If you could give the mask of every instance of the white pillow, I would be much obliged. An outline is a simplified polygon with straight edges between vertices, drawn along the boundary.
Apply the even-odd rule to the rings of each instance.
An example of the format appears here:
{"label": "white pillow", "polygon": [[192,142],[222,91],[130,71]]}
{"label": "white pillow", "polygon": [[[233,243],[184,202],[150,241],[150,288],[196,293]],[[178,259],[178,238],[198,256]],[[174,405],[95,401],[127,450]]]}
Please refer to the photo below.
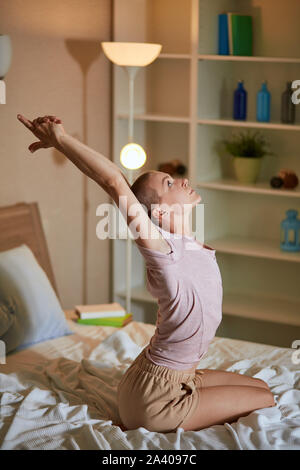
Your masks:
{"label": "white pillow", "polygon": [[0,338],[5,334],[12,325],[14,321],[14,316],[12,315],[13,311],[11,309],[9,304],[7,303],[0,303]]}
{"label": "white pillow", "polygon": [[0,253],[0,339],[6,344],[6,352],[22,349],[32,344],[73,333],[68,326],[58,299],[44,271],[38,263],[34,255],[27,245],[23,245]]}

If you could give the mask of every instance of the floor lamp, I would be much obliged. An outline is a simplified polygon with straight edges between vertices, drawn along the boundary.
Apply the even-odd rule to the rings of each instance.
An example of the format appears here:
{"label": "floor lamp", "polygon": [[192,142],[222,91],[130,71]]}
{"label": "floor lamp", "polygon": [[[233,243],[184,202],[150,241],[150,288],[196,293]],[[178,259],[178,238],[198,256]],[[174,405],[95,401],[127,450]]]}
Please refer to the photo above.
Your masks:
{"label": "floor lamp", "polygon": [[[128,132],[128,143],[121,149],[120,160],[122,165],[126,168],[130,186],[133,182],[133,171],[143,166],[146,159],[146,155],[142,147],[134,142],[133,123],[134,125],[134,82],[137,72],[140,68],[148,65],[154,61],[158,56],[162,48],[161,44],[126,42],[101,42],[105,54],[114,64],[123,67],[128,74],[129,82],[129,109]],[[131,313],[131,238],[129,229],[127,229],[126,262],[126,309],[127,313]]]}

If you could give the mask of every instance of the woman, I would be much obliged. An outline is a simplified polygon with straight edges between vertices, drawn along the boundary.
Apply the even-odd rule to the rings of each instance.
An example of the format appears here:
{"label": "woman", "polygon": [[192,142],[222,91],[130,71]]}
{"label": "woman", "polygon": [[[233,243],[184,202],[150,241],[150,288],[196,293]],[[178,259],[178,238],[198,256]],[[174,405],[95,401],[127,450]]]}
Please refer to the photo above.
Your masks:
{"label": "woman", "polygon": [[147,273],[147,288],[158,301],[159,307],[155,333],[150,342],[128,368],[118,387],[118,403],[120,418],[127,429],[135,429],[141,426],[155,432],[173,432],[180,427],[186,430],[199,430],[216,424],[231,423],[255,410],[276,405],[273,396],[267,384],[259,379],[221,370],[197,369],[199,361],[206,352],[222,317],[222,279],[213,249],[197,242],[191,234],[190,217],[192,209],[202,198],[189,186],[186,178],[173,179],[169,174],[157,171],[150,171],[139,176],[131,187],[117,165],[72,137],[65,132],[60,119],[54,116],[43,116],[32,121],[19,114],[18,118],[39,140],[28,147],[33,152],[42,148],[56,147],[84,173],[95,181],[113,198],[127,221],[138,248],[146,261]]}

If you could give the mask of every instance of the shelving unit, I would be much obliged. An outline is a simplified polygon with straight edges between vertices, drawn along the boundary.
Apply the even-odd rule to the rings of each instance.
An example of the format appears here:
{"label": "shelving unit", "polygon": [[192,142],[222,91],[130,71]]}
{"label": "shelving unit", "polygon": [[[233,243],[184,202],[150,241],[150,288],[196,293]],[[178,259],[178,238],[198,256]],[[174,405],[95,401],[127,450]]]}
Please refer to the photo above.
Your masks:
{"label": "shelving unit", "polygon": [[244,121],[240,121],[238,122],[234,120],[230,119],[198,119],[198,124],[212,125],[217,126],[242,127],[251,128],[263,129],[278,130],[289,130],[300,131],[300,124],[285,124],[277,122],[270,122]]}
{"label": "shelving unit", "polygon": [[[146,148],[148,159],[141,172],[158,168],[159,163],[178,157],[187,166],[190,183],[201,195],[205,211],[205,243],[214,248],[223,279],[223,320],[217,334],[287,347],[300,335],[300,253],[289,253],[279,250],[280,223],[289,208],[300,209],[300,187],[292,190],[270,188],[269,180],[281,168],[291,168],[300,176],[299,134],[300,128],[300,110],[296,109],[296,123],[289,125],[280,122],[280,100],[287,81],[300,79],[300,55],[298,51],[298,23],[300,3],[296,0],[275,3],[271,0],[136,0],[114,0],[114,41],[160,42],[163,46],[162,52],[156,61],[137,75],[135,93],[135,140]],[[240,132],[242,128],[260,130],[268,140],[275,155],[265,157],[258,182],[253,185],[243,185],[235,180],[230,156],[226,155],[220,143],[234,132]],[[253,15],[254,35],[254,55],[250,57],[217,55],[217,15],[224,11],[232,11]],[[128,103],[127,76],[119,67],[114,66],[113,148],[115,161],[119,166],[119,153],[127,138]],[[146,290],[144,261],[133,243],[132,309],[136,319],[156,324],[157,303]],[[114,301],[125,302],[125,241],[116,239],[113,244]],[[232,120],[232,95],[239,78],[243,79],[248,94],[248,114],[246,122]],[[270,123],[256,122],[256,94],[263,80],[267,80],[272,98]],[[244,319],[243,325],[238,323],[239,319]],[[124,265],[124,273],[118,267]],[[234,325],[240,325],[237,333]],[[138,26],[135,20],[138,15]]]}
{"label": "shelving unit", "polygon": [[254,184],[243,184],[233,179],[223,179],[218,180],[203,182],[197,184],[197,187],[218,190],[232,191],[266,195],[293,198],[300,198],[300,187],[289,190],[282,188],[272,188],[268,182],[258,182]]}
{"label": "shelving unit", "polygon": [[248,56],[235,56],[227,55],[205,54],[199,54],[198,57],[199,60],[225,61],[236,61],[259,62],[265,62],[288,63],[300,63],[300,58],[292,57],[270,57]]}
{"label": "shelving unit", "polygon": [[[181,116],[176,116],[153,114],[140,114],[134,116],[134,120],[146,121],[167,122],[189,123],[191,118],[187,117]],[[116,117],[119,119],[128,119],[128,114],[120,114]]]}

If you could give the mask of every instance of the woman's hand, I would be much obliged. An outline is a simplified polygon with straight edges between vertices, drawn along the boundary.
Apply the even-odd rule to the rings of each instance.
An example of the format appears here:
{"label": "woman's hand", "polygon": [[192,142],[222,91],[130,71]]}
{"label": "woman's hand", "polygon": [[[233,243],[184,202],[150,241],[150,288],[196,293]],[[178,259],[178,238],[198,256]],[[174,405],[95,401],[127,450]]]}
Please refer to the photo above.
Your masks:
{"label": "woman's hand", "polygon": [[60,137],[66,133],[61,123],[61,120],[55,116],[49,116],[39,117],[31,121],[20,114],[17,115],[18,120],[24,124],[39,140],[39,141],[31,144],[28,148],[33,153],[37,150],[43,148],[55,147],[55,148],[59,149],[59,141]]}

